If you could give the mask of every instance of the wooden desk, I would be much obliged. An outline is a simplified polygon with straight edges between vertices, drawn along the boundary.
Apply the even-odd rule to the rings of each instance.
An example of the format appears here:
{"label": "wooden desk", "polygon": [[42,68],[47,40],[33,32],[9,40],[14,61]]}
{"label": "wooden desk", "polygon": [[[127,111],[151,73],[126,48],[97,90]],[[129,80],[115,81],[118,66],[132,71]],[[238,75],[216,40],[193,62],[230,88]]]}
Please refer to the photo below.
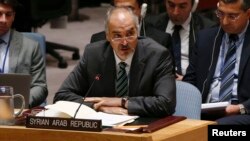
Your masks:
{"label": "wooden desk", "polygon": [[204,121],[187,119],[182,121],[164,128],[152,133],[135,134],[131,133],[125,133],[105,131],[99,132],[92,132],[76,131],[62,130],[40,129],[28,128],[21,126],[0,126],[0,141],[28,141],[26,140],[34,141],[207,141],[207,125],[216,123],[209,121]]}

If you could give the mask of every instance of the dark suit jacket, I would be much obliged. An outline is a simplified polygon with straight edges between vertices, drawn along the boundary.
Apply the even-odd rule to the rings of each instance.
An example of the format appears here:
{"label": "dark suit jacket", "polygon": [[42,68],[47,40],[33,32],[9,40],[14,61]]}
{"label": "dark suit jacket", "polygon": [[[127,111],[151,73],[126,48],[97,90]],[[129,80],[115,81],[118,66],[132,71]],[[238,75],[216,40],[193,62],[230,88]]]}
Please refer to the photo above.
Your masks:
{"label": "dark suit jacket", "polygon": [[[204,103],[207,98],[212,81],[212,77],[214,76],[220,50],[220,46],[222,41],[222,39],[224,32],[221,28],[220,32],[218,27],[204,30],[199,33],[197,41],[197,47],[194,51],[193,57],[191,62],[187,70],[187,74],[184,77],[184,81],[191,83],[198,87],[198,88],[202,93],[202,98]],[[240,63],[238,79],[238,96],[239,102],[243,104],[248,111],[250,111],[250,89],[249,85],[250,81],[250,40],[250,25],[246,32],[245,39],[243,45]],[[214,48],[214,53],[212,52]],[[209,68],[210,66],[211,64],[211,68]]]}
{"label": "dark suit jacket", "polygon": [[[145,31],[146,35],[145,36],[143,30],[141,30],[141,35],[145,37],[149,37],[151,38],[163,46],[169,49],[170,50],[172,50],[172,42],[171,35],[165,32],[163,32],[149,25],[145,25]],[[91,36],[91,40],[90,42],[92,43],[97,41],[104,40],[106,39],[106,35],[105,31],[101,31],[103,32],[96,33]]]}
{"label": "dark suit jacket", "polygon": [[[138,44],[133,57],[130,70],[129,83],[129,97],[128,110],[129,114],[133,114],[143,116],[159,117],[173,114],[175,110],[176,98],[176,91],[174,74],[172,72],[172,60],[169,51],[158,44],[150,38],[139,39]],[[113,50],[108,41],[99,41],[86,46],[83,56],[79,63],[66,79],[57,93],[54,98],[54,102],[61,100],[66,100],[78,102],[81,102],[94,79],[97,74],[101,74],[100,80],[96,81],[88,97],[116,97],[115,89],[116,69],[115,60]]]}
{"label": "dark suit jacket", "polygon": [[[216,23],[204,17],[194,13],[193,12],[190,26],[189,43],[189,58],[191,57],[193,48],[196,40],[197,36],[196,36],[199,30],[206,28],[211,27],[216,25]],[[166,29],[168,24],[169,18],[166,12],[165,12],[161,14],[156,16],[149,16],[145,19],[148,24],[150,24],[157,29],[163,32],[166,32]]]}

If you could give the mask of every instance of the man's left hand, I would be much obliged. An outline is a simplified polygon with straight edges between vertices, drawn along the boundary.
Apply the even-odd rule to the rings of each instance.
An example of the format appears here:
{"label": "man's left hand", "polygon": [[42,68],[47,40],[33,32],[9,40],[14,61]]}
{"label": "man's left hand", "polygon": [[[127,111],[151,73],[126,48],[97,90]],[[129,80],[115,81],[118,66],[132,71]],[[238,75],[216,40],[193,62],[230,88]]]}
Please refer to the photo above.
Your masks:
{"label": "man's left hand", "polygon": [[119,107],[107,107],[103,106],[101,107],[97,110],[104,112],[104,113],[115,114],[124,115],[128,115],[128,113],[127,109],[126,109]]}
{"label": "man's left hand", "polygon": [[106,107],[121,107],[121,98],[111,97],[89,97],[87,98],[83,101],[88,102],[93,102],[94,104],[93,106],[95,110],[99,110],[99,108],[103,106]]}
{"label": "man's left hand", "polygon": [[228,115],[235,115],[240,113],[239,105],[228,105],[225,110],[227,116]]}

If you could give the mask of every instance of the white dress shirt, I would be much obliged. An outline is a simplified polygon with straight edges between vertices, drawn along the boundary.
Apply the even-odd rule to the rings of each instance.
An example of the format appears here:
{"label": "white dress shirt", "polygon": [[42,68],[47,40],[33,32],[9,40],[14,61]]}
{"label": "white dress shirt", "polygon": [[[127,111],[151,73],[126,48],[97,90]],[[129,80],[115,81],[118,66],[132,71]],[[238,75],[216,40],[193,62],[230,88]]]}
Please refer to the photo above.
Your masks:
{"label": "white dress shirt", "polygon": [[8,73],[9,69],[9,47],[10,33],[10,29],[7,33],[0,37],[4,42],[0,44],[0,69],[2,70],[4,67],[3,73]]}

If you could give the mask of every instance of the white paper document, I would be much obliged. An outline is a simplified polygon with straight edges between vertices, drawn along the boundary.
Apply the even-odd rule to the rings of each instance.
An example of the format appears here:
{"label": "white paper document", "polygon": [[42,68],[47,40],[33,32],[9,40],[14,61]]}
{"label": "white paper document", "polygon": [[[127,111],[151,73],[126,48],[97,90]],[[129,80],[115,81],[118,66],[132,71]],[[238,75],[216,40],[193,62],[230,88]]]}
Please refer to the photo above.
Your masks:
{"label": "white paper document", "polygon": [[[78,112],[76,116],[76,119],[85,119],[102,120],[102,125],[105,126],[113,126],[120,125],[134,121],[134,119],[138,118],[138,116],[119,115],[113,114],[109,114],[101,112],[97,112],[93,109],[85,105],[81,105],[81,107]],[[45,106],[45,108],[49,110],[47,110],[36,115],[38,116],[53,117],[57,117],[70,118],[74,117],[76,111],[79,106],[80,103],[73,102],[67,101],[59,101],[54,104]]]}
{"label": "white paper document", "polygon": [[209,111],[222,110],[226,108],[229,104],[229,102],[217,102],[215,103],[208,103],[202,104],[201,108],[202,110],[202,112]]}

